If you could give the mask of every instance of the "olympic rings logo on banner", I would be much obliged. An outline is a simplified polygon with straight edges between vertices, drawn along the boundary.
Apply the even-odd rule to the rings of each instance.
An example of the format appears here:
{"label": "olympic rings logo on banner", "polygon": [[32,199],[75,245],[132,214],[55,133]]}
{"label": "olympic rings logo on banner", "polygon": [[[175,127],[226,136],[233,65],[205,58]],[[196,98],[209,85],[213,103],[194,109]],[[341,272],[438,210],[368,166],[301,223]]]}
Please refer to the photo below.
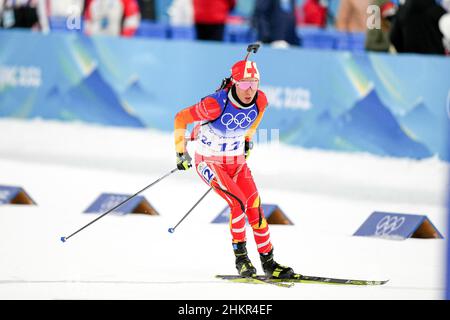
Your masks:
{"label": "olympic rings logo on banner", "polygon": [[405,221],[405,217],[391,216],[385,216],[377,223],[375,234],[379,236],[388,235],[402,226]]}
{"label": "olympic rings logo on banner", "polygon": [[257,112],[255,110],[251,110],[248,114],[246,114],[242,112],[239,113],[234,116],[233,114],[229,113],[225,113],[221,118],[221,122],[225,127],[226,125],[227,130],[234,130],[238,128],[244,129],[250,126],[251,123],[255,120],[257,116]]}

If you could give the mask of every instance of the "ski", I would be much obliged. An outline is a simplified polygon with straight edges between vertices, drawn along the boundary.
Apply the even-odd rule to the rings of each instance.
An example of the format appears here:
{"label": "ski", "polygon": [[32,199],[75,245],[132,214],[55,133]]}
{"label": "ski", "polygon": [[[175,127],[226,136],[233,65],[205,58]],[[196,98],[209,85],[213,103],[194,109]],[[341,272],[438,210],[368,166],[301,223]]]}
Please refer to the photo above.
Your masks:
{"label": "ski", "polygon": [[284,282],[272,281],[263,276],[251,277],[244,277],[236,275],[217,275],[214,277],[226,280],[237,283],[258,284],[263,284],[274,285],[280,287],[289,288],[291,287],[295,284],[291,282]]}
{"label": "ski", "polygon": [[[304,283],[321,284],[344,285],[371,286],[378,285],[382,285],[386,284],[390,280],[375,281],[377,280],[366,280],[344,279],[332,278],[326,277],[310,276],[295,274],[292,278],[286,279],[275,279],[269,278],[260,275],[254,278],[248,278],[254,280],[258,280],[263,281],[266,283],[282,283],[287,284]],[[237,275],[218,275],[215,277],[235,282],[246,282],[245,279],[248,279]],[[245,281],[238,281],[243,280]]]}

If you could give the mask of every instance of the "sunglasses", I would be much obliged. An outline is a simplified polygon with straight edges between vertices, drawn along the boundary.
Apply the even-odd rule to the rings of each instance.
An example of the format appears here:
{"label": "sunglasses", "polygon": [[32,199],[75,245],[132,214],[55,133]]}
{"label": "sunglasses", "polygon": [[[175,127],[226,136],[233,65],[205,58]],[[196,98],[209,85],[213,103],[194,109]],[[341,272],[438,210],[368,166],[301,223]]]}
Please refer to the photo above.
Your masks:
{"label": "sunglasses", "polygon": [[258,88],[259,82],[257,81],[240,81],[236,83],[236,86],[242,90],[247,90],[250,88],[252,88],[252,90],[257,90]]}

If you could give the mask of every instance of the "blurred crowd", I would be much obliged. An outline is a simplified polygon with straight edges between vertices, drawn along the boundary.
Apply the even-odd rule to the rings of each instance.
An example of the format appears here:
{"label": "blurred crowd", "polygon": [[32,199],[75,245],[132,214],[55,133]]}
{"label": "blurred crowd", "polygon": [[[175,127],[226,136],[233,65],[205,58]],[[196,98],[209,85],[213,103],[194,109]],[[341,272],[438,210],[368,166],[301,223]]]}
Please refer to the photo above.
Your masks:
{"label": "blurred crowd", "polygon": [[83,22],[83,29],[86,34],[101,34],[112,35],[133,36],[139,26],[142,16],[141,12],[146,12],[146,4],[150,1],[124,0],[0,0],[0,25],[4,28],[30,28],[47,32],[52,29],[52,22],[54,18],[61,18],[65,20],[69,29],[81,29],[81,22]]}
{"label": "blurred crowd", "polygon": [[[317,28],[327,30],[331,29],[346,33],[365,33],[365,50],[384,52],[450,54],[450,0],[0,0],[0,28],[28,28],[45,32],[51,31],[57,22],[64,23],[67,29],[81,31],[89,35],[99,34],[129,37],[134,36],[143,22],[148,21],[159,22],[162,18],[158,11],[165,2],[164,16],[171,25],[195,27],[196,40],[206,40],[223,41],[226,26],[230,24],[246,24],[255,32],[258,41],[280,48],[303,45],[298,32],[299,28]],[[240,15],[235,11],[238,6],[250,8],[246,15]]]}

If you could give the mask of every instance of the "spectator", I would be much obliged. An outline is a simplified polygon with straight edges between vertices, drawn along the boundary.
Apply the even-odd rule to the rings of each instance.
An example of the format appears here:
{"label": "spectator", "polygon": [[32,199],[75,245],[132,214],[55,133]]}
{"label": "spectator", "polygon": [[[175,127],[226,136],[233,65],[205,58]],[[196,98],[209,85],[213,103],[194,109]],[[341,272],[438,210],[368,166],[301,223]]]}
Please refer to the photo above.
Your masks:
{"label": "spectator", "polygon": [[170,18],[170,24],[176,26],[189,26],[193,25],[193,0],[174,0],[168,10],[168,14]]}
{"label": "spectator", "polygon": [[445,50],[447,55],[450,55],[450,0],[443,0],[441,4],[447,12],[447,13],[440,18],[439,23],[439,28],[444,37],[443,38],[443,42]]}
{"label": "spectator", "polygon": [[328,5],[327,1],[321,0],[306,0],[301,8],[303,17],[303,23],[307,25],[317,26],[325,29],[327,22],[327,15]]}
{"label": "spectator", "polygon": [[230,11],[234,9],[236,2],[235,0],[193,0],[194,21],[198,40],[208,40],[223,41],[225,25]]}
{"label": "spectator", "polygon": [[84,15],[85,19],[85,32],[89,35],[99,34],[104,35],[121,35],[126,37],[130,37],[134,35],[140,23],[141,17],[137,0],[86,0],[86,7]]}
{"label": "spectator", "polygon": [[46,0],[48,16],[49,16],[51,29],[57,29],[62,27],[62,25],[56,24],[59,26],[55,27],[55,21],[59,20],[64,21],[64,29],[75,30],[81,30],[81,20],[82,14],[84,10],[85,0]]}
{"label": "spectator", "polygon": [[392,1],[388,0],[371,0],[371,5],[379,6],[380,18],[381,20],[379,26],[368,26],[366,39],[365,46],[366,50],[371,51],[386,52],[390,51],[391,44],[389,39],[389,35],[391,27],[391,21],[395,15],[397,9],[395,5]]}
{"label": "spectator", "polygon": [[397,52],[423,53],[428,54],[445,54],[444,46],[442,41],[443,35],[439,29],[439,20],[446,12],[443,7],[439,5],[433,0],[406,0],[403,5],[400,5],[398,12],[393,24],[390,39]]}
{"label": "spectator", "polygon": [[367,18],[368,20],[367,10],[370,0],[341,0],[339,7],[338,14],[336,20],[336,27],[339,31],[348,32],[366,32],[367,26]]}
{"label": "spectator", "polygon": [[443,0],[441,1],[441,5],[446,11],[446,12],[450,13],[450,0]]}
{"label": "spectator", "polygon": [[439,25],[440,29],[444,37],[443,38],[443,43],[446,53],[446,55],[450,55],[450,13],[447,13],[440,18]]}
{"label": "spectator", "polygon": [[40,30],[47,33],[49,29],[48,23],[45,0],[0,0],[0,26],[4,28],[30,28],[34,30]]}
{"label": "spectator", "polygon": [[156,19],[155,6],[155,0],[138,0],[139,8],[140,8],[141,18],[147,20],[154,20]]}
{"label": "spectator", "polygon": [[49,16],[66,17],[75,14],[81,16],[84,8],[85,0],[46,0],[48,7]]}
{"label": "spectator", "polygon": [[300,40],[296,32],[295,0],[256,0],[253,18],[253,24],[257,31],[258,40],[264,43],[270,43],[275,47],[286,47],[290,45],[296,46],[300,45]]}

